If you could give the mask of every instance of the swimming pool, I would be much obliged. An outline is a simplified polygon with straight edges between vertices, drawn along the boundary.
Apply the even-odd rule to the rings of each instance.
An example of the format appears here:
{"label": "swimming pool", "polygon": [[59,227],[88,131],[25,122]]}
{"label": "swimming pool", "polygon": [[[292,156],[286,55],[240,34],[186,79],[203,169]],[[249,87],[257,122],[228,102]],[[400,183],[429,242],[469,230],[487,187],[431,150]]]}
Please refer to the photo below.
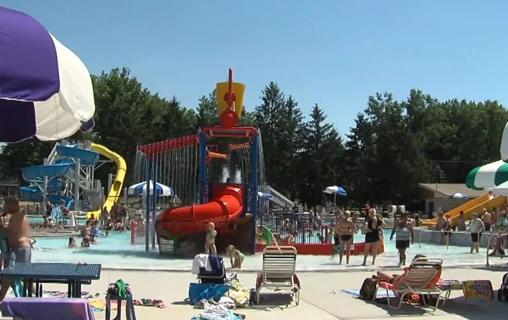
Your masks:
{"label": "swimming pool", "polygon": [[[138,245],[130,245],[130,232],[113,232],[107,237],[98,239],[98,243],[93,245],[89,248],[83,248],[67,249],[68,237],[38,237],[37,249],[33,250],[33,262],[76,262],[99,263],[106,268],[137,269],[191,270],[191,259],[160,257],[157,249],[146,253],[144,244]],[[417,254],[423,254],[430,257],[439,257],[444,259],[446,266],[485,265],[485,249],[481,249],[480,254],[469,254],[469,248],[465,247],[451,246],[447,248],[443,245],[423,243],[420,245],[415,243],[407,250],[408,260]],[[365,268],[360,266],[364,258],[360,256],[352,256],[348,266],[338,264],[338,256],[325,256],[299,255],[297,262],[297,270],[356,270]],[[385,230],[385,253],[377,257],[376,266],[396,266],[398,262],[398,253],[395,247],[395,241],[389,241],[390,230]],[[260,270],[262,266],[262,261],[259,254],[247,256],[244,262],[243,269],[249,271]],[[363,242],[364,235],[355,235],[355,242]],[[79,245],[81,239],[76,239]],[[370,256],[368,262],[372,261]]]}

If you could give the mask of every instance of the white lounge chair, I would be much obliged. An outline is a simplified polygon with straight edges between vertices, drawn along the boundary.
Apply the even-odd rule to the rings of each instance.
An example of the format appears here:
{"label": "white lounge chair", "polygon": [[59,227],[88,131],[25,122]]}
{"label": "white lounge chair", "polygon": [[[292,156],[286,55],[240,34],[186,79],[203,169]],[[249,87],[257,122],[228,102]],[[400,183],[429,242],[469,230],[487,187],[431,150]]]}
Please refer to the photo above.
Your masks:
{"label": "white lounge chair", "polygon": [[265,288],[278,291],[279,290],[283,290],[290,291],[292,298],[298,306],[299,302],[300,281],[295,273],[297,251],[295,247],[289,246],[266,246],[263,252],[263,271],[258,274],[256,282],[256,301],[259,305],[261,288]]}
{"label": "white lounge chair", "polygon": [[[436,286],[441,276],[442,264],[442,260],[440,259],[420,258],[413,261],[409,268],[398,278],[391,283],[381,281],[378,286],[374,297],[377,297],[377,290],[382,289],[386,290],[387,302],[390,308],[400,309],[405,296],[411,293],[416,293],[423,297],[430,295],[437,295],[436,303],[433,307],[437,309],[441,300],[445,301],[447,297],[443,295],[443,291]],[[393,291],[399,300],[397,305],[392,305],[389,296],[389,291]]]}

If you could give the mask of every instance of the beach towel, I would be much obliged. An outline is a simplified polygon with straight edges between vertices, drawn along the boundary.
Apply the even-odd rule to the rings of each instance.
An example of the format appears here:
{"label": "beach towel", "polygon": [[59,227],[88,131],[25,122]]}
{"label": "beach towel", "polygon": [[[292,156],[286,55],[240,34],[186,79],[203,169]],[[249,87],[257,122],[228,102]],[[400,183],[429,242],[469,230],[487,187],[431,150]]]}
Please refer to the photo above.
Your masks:
{"label": "beach towel", "polygon": [[[358,298],[360,297],[360,290],[356,289],[343,289],[342,292],[346,293]],[[386,299],[387,293],[386,295],[386,290],[379,290],[376,295],[376,299]],[[392,291],[389,291],[389,294],[388,294],[390,298],[394,298],[395,296]]]}
{"label": "beach towel", "polygon": [[222,274],[222,257],[211,255],[209,255],[208,258],[209,264],[212,272],[218,274]]}
{"label": "beach towel", "polygon": [[229,285],[223,284],[194,283],[190,283],[189,288],[189,302],[193,305],[202,300],[207,300],[212,299],[217,301],[230,289]]}
{"label": "beach towel", "polygon": [[241,316],[236,314],[231,310],[229,310],[225,305],[221,305],[210,304],[206,302],[204,304],[204,312],[199,315],[199,317],[193,317],[192,320],[242,320]]}
{"label": "beach towel", "polygon": [[200,273],[200,269],[204,267],[206,271],[212,271],[211,267],[209,263],[209,258],[208,260],[209,255],[205,254],[199,254],[194,257],[192,267],[192,273],[197,275]]}
{"label": "beach towel", "polygon": [[250,290],[241,285],[239,281],[237,280],[233,280],[229,283],[231,287],[226,294],[229,297],[235,302],[236,306],[246,306],[249,304],[250,296]]}

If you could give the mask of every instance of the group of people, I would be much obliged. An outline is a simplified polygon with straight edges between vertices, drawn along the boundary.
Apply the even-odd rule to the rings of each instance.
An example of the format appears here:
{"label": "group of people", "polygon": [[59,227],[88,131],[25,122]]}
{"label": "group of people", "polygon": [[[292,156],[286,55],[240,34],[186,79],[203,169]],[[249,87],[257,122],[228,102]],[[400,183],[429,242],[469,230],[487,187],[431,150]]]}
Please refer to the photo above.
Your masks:
{"label": "group of people", "polygon": [[483,208],[481,214],[477,213],[472,213],[472,219],[467,224],[467,219],[464,212],[462,210],[454,223],[441,211],[438,213],[436,221],[435,230],[443,233],[445,241],[449,240],[452,231],[463,232],[469,232],[471,235],[471,246],[470,253],[478,253],[481,239],[482,233],[487,232],[493,232],[499,237],[495,245],[495,254],[504,254],[502,243],[504,236],[501,236],[508,232],[508,219],[506,211],[506,208],[499,208],[491,212],[487,208]]}
{"label": "group of people", "polygon": [[[379,247],[382,241],[384,241],[383,231],[385,223],[381,215],[373,208],[369,208],[365,218],[365,222],[361,223],[357,214],[353,215],[348,211],[339,214],[336,221],[334,234],[335,244],[339,246],[339,264],[341,264],[345,254],[346,258],[346,263],[349,264],[350,253],[354,234],[361,230],[365,236],[364,249],[364,257],[363,264],[365,267],[369,255],[372,255],[372,264],[374,265],[379,251]],[[399,252],[399,265],[406,265],[406,251],[414,241],[414,228],[420,224],[419,217],[410,218],[408,214],[401,214],[395,218],[393,229],[389,240],[396,239],[396,247]]]}

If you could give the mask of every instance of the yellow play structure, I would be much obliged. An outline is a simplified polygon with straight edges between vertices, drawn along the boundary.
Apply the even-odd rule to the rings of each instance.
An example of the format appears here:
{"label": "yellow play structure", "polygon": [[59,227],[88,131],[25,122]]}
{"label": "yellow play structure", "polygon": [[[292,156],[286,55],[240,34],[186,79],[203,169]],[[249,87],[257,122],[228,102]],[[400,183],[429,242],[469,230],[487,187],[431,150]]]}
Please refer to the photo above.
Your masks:
{"label": "yellow play structure", "polygon": [[[106,208],[110,212],[113,206],[118,200],[122,191],[123,183],[126,175],[127,167],[125,160],[118,154],[112,151],[106,147],[99,144],[91,143],[90,148],[100,154],[115,162],[117,169],[115,180],[112,184],[107,198],[101,208]],[[95,218],[99,218],[101,214],[102,210],[100,209],[96,211],[92,211],[87,213],[87,217],[89,217],[93,214]]]}
{"label": "yellow play structure", "polygon": [[[491,210],[502,205],[507,204],[507,197],[503,196],[493,197],[487,193],[479,197],[466,202],[459,206],[445,213],[445,215],[450,221],[452,227],[456,226],[458,217],[462,210],[466,219],[469,220],[472,218],[473,213],[481,213],[484,208]],[[423,224],[427,226],[433,226],[436,224],[437,218],[423,220]]]}

